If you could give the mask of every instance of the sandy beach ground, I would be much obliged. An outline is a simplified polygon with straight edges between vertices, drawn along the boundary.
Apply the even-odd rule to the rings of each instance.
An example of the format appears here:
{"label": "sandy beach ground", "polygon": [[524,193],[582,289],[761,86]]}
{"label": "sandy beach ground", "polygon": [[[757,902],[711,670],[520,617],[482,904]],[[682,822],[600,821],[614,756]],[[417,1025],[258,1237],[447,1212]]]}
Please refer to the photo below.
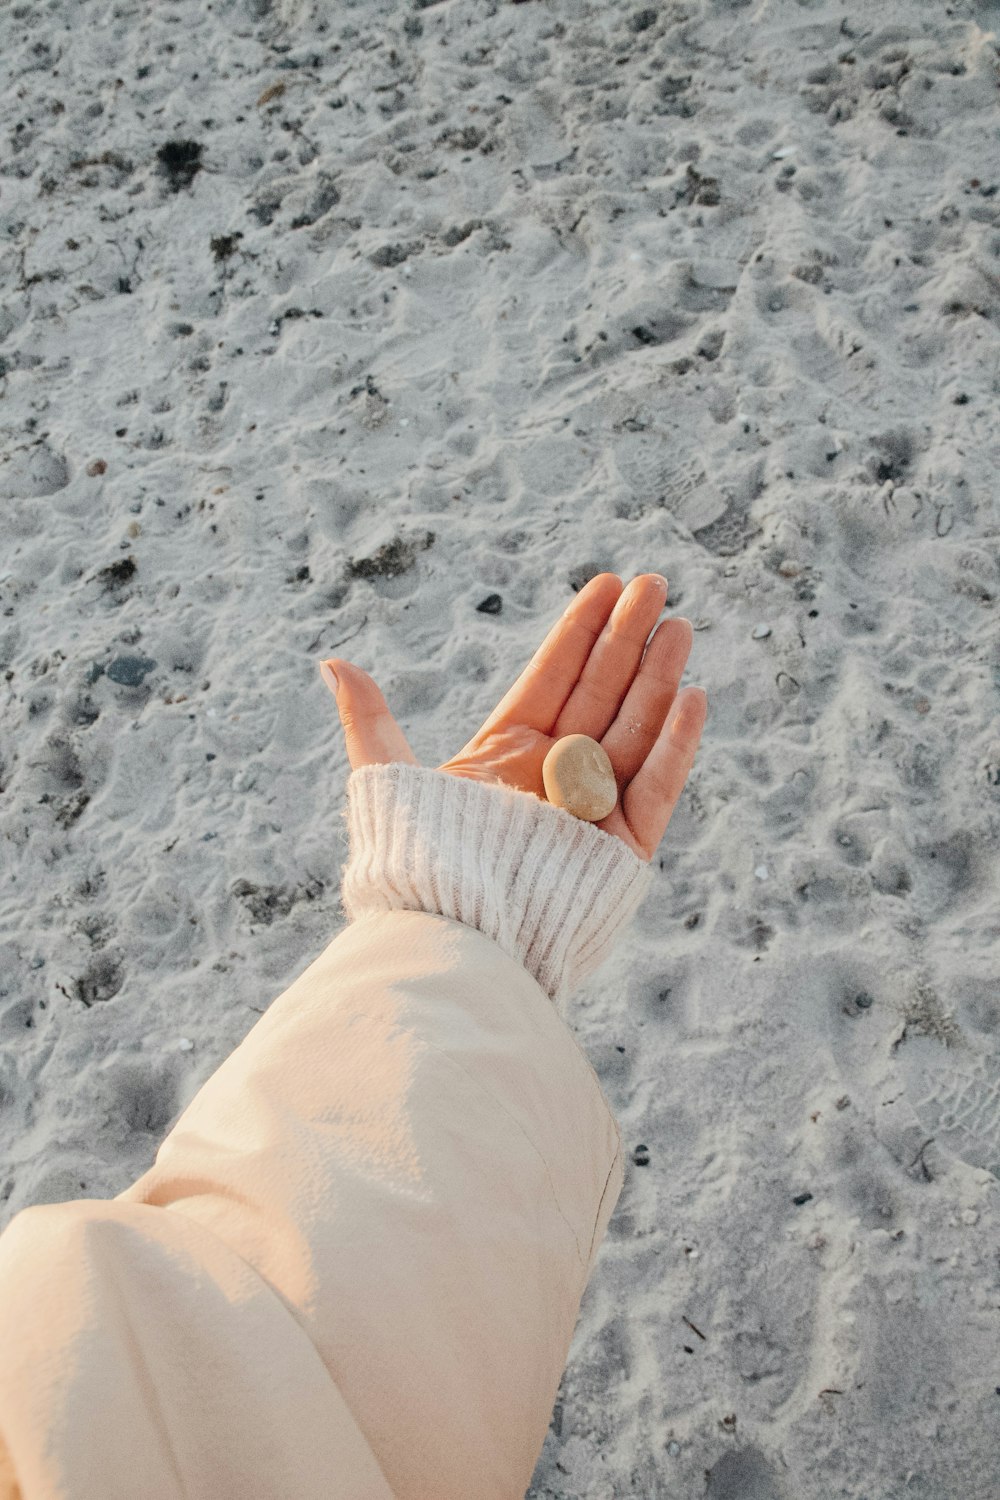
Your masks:
{"label": "sandy beach ground", "polygon": [[658,880],[619,956],[580,991],[571,1019],[619,1118],[629,1153],[626,1184],[593,1278],[530,1495],[536,1500],[706,1496],[721,1500],[989,1500],[1000,1492],[1000,528],[996,492],[1000,382],[1000,4],[807,0],[639,4],[257,0],[51,0],[0,9],[0,1227],[28,1204],[117,1194],[144,1172],[173,1120],[271,1002],[339,930],[346,754],[317,659],[340,654],[374,674],[424,764],[440,764],[473,734],[572,595],[593,573],[662,571],[695,631],[690,677],[708,688],[710,715],[697,767],[660,852]]}

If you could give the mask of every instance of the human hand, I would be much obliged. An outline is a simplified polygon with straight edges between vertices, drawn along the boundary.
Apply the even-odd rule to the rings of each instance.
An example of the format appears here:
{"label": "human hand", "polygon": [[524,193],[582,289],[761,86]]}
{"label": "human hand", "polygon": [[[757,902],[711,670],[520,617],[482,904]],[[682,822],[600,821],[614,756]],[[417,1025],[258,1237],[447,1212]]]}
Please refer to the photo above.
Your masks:
{"label": "human hand", "polygon": [[[639,575],[625,588],[617,574],[601,573],[576,595],[508,692],[474,737],[438,771],[506,786],[545,798],[541,766],[555,740],[579,732],[599,742],[609,756],[620,792],[614,811],[594,825],[622,840],[641,860],[652,860],[685,784],[698,746],[707,711],[707,697],[701,687],[678,688],[693,640],[691,623],[683,617],[665,620],[649,635],[666,601],[667,583],[656,574]],[[352,770],[374,762],[419,764],[374,679],[355,665],[335,657],[319,666],[336,697]],[[337,676],[337,687],[323,669],[328,665]]]}

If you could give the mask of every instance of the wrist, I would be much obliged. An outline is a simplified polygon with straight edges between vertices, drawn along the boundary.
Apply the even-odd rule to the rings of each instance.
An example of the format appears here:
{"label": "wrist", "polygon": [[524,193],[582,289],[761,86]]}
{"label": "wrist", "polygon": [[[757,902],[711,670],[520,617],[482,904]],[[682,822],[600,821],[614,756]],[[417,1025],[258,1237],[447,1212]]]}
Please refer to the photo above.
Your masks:
{"label": "wrist", "polygon": [[409,764],[393,763],[361,766],[348,777],[345,814],[350,848],[342,879],[342,901],[348,920],[394,908],[432,911],[478,928],[524,965],[557,1006],[609,955],[619,932],[631,919],[652,884],[652,869],[620,840],[529,793],[493,783]]}

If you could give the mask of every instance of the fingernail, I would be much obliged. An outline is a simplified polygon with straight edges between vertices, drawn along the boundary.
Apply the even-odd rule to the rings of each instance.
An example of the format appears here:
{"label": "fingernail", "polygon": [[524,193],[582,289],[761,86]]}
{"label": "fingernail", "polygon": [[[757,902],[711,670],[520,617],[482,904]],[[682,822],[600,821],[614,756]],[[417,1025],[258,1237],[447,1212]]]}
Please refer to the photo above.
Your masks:
{"label": "fingernail", "polygon": [[324,680],[336,696],[339,688],[339,683],[336,673],[328,662],[320,662],[320,673]]}
{"label": "fingernail", "polygon": [[665,591],[668,587],[667,579],[662,575],[654,574],[652,576],[661,583]]}

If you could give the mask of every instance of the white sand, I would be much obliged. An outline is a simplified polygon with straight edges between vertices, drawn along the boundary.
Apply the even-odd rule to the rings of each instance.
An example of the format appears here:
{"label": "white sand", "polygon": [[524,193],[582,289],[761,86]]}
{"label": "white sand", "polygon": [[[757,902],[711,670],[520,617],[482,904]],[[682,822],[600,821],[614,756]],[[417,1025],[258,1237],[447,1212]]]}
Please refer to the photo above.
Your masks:
{"label": "white sand", "polygon": [[[374,673],[424,764],[440,764],[475,731],[581,582],[596,571],[668,573],[673,607],[697,625],[690,676],[708,687],[711,714],[698,766],[662,848],[663,876],[614,965],[580,993],[574,1025],[644,1166],[632,1166],[583,1313],[532,1496],[984,1500],[1000,1492],[1000,1036],[997,851],[1000,834],[1000,561],[995,484],[1000,383],[1000,5],[689,0],[684,5],[311,3],[307,0],[55,0],[0,10],[0,410],[2,757],[0,913],[0,1225],[27,1204],[118,1193],[146,1169],[171,1122],[267,1006],[339,930],[340,816],[347,765],[334,705],[315,668],[320,655],[343,654]],[[179,140],[204,148],[190,183],[157,169],[159,149]]]}

